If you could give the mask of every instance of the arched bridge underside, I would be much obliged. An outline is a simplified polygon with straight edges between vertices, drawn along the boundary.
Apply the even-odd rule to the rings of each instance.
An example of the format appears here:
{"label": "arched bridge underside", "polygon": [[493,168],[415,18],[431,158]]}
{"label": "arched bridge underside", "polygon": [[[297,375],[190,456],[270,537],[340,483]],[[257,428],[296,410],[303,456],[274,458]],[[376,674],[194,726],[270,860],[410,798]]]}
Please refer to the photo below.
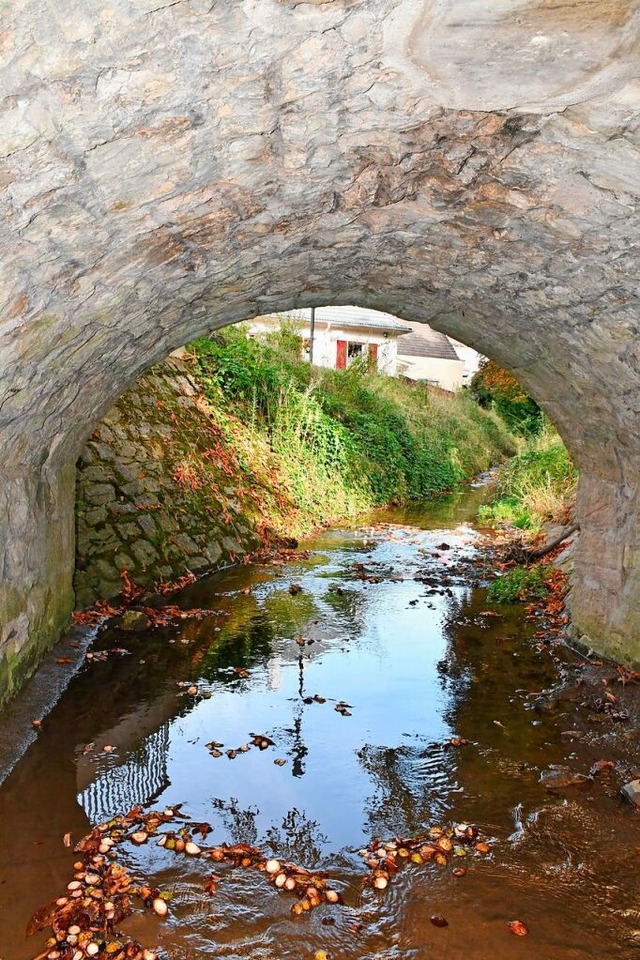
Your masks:
{"label": "arched bridge underside", "polygon": [[581,469],[579,500],[580,541],[572,606],[574,621],[597,649],[627,660],[640,660],[640,338],[637,200],[640,192],[639,111],[639,23],[636,0],[474,0],[156,0],[15,0],[4,8],[1,37],[3,115],[1,125],[2,285],[0,295],[0,649],[5,694],[67,621],[72,605],[74,465],[82,443],[99,418],[143,370],[178,346],[211,328],[264,312],[311,305],[355,303],[430,322],[513,370],[556,423]]}

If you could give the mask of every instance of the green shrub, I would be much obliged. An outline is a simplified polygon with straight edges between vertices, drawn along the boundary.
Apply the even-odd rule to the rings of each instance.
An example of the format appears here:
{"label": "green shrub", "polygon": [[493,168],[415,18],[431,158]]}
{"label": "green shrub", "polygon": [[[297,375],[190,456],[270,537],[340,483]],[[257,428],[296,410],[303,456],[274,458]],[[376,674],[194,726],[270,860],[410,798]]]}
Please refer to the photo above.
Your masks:
{"label": "green shrub", "polygon": [[529,441],[523,452],[513,458],[501,469],[496,498],[489,506],[481,507],[478,518],[485,522],[510,523],[517,527],[535,532],[539,531],[544,521],[561,521],[574,501],[578,474],[566,448],[554,428],[548,422],[539,436]]}
{"label": "green shrub", "polygon": [[530,567],[520,566],[515,567],[496,579],[490,586],[487,593],[487,597],[491,602],[504,603],[525,602],[544,597],[550,591],[545,581],[551,570],[550,565],[544,564],[537,564]]}

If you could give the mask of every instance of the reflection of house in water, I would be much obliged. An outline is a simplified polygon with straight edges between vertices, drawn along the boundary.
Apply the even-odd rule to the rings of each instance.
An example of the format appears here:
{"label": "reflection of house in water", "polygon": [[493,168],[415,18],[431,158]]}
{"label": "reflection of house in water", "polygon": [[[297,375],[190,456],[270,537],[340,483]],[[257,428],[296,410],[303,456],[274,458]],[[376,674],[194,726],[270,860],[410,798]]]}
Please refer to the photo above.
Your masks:
{"label": "reflection of house in water", "polygon": [[[125,812],[134,805],[150,803],[171,783],[168,774],[168,760],[171,722],[180,711],[181,703],[174,693],[165,694],[125,716],[114,726],[102,732],[90,754],[78,757],[76,764],[76,780],[78,801],[92,822],[97,823],[114,815]],[[113,753],[102,753],[103,746],[108,744],[114,748]]]}
{"label": "reflection of house in water", "polygon": [[282,686],[282,663],[280,658],[271,657],[267,663],[267,689],[271,691],[276,691]]}
{"label": "reflection of house in water", "polygon": [[137,804],[145,805],[151,802],[170,785],[167,769],[167,761],[170,738],[170,723],[166,722],[159,730],[149,735],[131,755],[119,766],[111,765],[103,772],[78,795],[78,801],[94,825],[116,814],[125,812]]}

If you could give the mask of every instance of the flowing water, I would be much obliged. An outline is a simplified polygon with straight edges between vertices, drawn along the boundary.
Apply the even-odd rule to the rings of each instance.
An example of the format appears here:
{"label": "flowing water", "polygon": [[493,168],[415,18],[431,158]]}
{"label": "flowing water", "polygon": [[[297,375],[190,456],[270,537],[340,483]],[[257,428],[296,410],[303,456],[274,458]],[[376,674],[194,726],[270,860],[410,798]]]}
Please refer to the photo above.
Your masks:
{"label": "flowing water", "polygon": [[[592,762],[609,756],[627,772],[637,761],[637,723],[621,724],[580,704],[587,695],[574,662],[560,695],[546,699],[537,693],[559,683],[558,668],[521,607],[490,615],[471,519],[484,492],[476,488],[412,511],[387,513],[356,529],[330,530],[310,542],[304,559],[237,568],[213,576],[182,591],[176,601],[182,609],[206,608],[210,615],[137,635],[109,627],[99,634],[93,649],[123,647],[129,652],[86,663],[38,730],[38,736],[0,789],[0,959],[27,960],[42,950],[43,935],[25,940],[25,925],[38,906],[64,892],[76,856],[61,841],[69,831],[75,842],[95,824],[138,803],[158,808],[181,802],[189,816],[214,825],[209,843],[254,842],[274,856],[329,873],[344,898],[344,906],[323,906],[302,918],[290,915],[290,902],[255,871],[222,867],[216,895],[205,895],[202,881],[212,862],[177,856],[154,845],[123,847],[119,858],[137,874],[173,894],[166,921],[142,910],[124,924],[128,932],[172,960],[219,957],[271,960],[300,960],[323,948],[334,959],[403,958],[455,960],[613,958],[625,960],[640,954],[640,816],[617,799],[618,781],[598,778],[550,793],[539,774],[555,763],[586,774]],[[374,837],[410,836],[461,821],[475,823],[489,842],[489,854],[469,853],[461,879],[449,867],[408,865],[382,893],[362,886],[364,868],[357,851]],[[267,735],[276,745],[227,757],[225,751],[248,743],[254,733]],[[506,924],[515,918],[527,923],[529,937],[513,937]],[[225,745],[216,759],[205,745],[214,739]],[[429,919],[444,915],[449,926],[437,929]]]}

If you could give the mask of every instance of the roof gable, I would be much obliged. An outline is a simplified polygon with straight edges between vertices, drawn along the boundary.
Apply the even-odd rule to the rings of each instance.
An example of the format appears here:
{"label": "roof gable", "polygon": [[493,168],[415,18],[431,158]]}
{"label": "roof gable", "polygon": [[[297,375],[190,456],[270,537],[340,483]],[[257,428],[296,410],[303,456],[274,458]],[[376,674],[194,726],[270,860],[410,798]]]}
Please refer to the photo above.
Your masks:
{"label": "roof gable", "polygon": [[398,356],[425,357],[460,361],[460,359],[453,346],[445,334],[435,330],[425,323],[409,321],[408,324],[411,328],[412,332],[401,335],[398,339]]}

